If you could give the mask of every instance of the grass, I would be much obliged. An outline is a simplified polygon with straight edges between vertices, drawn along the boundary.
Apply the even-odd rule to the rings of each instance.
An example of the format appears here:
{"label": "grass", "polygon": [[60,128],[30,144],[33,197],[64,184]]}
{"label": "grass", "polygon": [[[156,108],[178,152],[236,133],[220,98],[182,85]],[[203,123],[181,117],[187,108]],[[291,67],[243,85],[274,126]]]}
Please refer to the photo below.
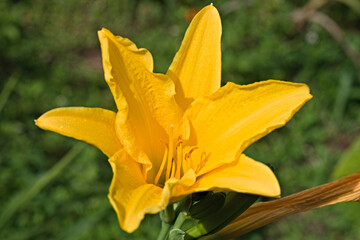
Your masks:
{"label": "grass", "polygon": [[[43,113],[56,107],[69,106],[79,106],[100,107],[115,110],[114,102],[103,77],[100,52],[96,31],[102,27],[106,27],[116,34],[131,38],[138,46],[148,48],[154,56],[155,71],[165,72],[178,48],[188,23],[185,17],[189,9],[205,6],[209,1],[134,1],[130,0],[112,1],[103,0],[93,1],[46,1],[42,0],[24,1],[0,1],[0,43],[0,137],[0,239],[18,240],[29,239],[154,239],[161,224],[157,216],[147,216],[141,229],[130,235],[120,231],[115,214],[106,198],[112,175],[111,169],[105,156],[91,146],[77,145],[77,141],[37,129],[33,121]],[[360,132],[360,71],[331,34],[320,24],[309,21],[300,27],[291,20],[292,13],[303,6],[303,1],[254,0],[213,2],[220,12],[223,24],[222,49],[223,53],[222,78],[223,84],[229,81],[245,84],[272,78],[308,84],[314,97],[287,125],[252,145],[246,152],[252,158],[273,165],[281,185],[284,196],[329,181],[337,163],[344,153],[358,137]],[[242,239],[358,239],[360,219],[355,215],[358,203],[330,207],[292,216],[247,235]],[[333,2],[324,5],[319,10],[336,22],[356,54],[360,53],[360,17],[356,3],[349,1]],[[70,157],[66,157],[78,148],[82,151]]]}

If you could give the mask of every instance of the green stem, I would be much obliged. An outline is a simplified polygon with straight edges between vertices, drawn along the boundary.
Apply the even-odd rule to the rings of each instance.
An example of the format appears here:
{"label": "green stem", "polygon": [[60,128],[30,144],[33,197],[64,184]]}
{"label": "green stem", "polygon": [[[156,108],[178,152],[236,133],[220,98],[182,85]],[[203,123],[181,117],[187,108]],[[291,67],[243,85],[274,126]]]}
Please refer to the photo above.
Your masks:
{"label": "green stem", "polygon": [[56,164],[49,170],[44,174],[33,184],[29,187],[25,188],[17,194],[9,201],[7,205],[2,208],[2,212],[0,216],[0,229],[4,227],[4,226],[14,214],[17,210],[23,206],[59,175],[71,162],[84,148],[85,145],[82,143],[78,143]]}
{"label": "green stem", "polygon": [[174,208],[172,204],[169,204],[164,210],[160,212],[160,217],[162,221],[168,224],[173,224],[175,217],[175,213]]}
{"label": "green stem", "polygon": [[0,112],[1,112],[7,101],[10,95],[14,89],[16,85],[20,75],[19,72],[15,72],[15,73],[11,75],[11,76],[5,85],[3,89],[0,94]]}
{"label": "green stem", "polygon": [[186,219],[186,217],[184,213],[182,212],[181,211],[177,218],[173,226],[173,228],[178,228],[180,229],[185,221]]}
{"label": "green stem", "polygon": [[162,222],[161,230],[158,236],[157,240],[166,240],[168,235],[168,233],[170,229],[171,225],[164,222]]}

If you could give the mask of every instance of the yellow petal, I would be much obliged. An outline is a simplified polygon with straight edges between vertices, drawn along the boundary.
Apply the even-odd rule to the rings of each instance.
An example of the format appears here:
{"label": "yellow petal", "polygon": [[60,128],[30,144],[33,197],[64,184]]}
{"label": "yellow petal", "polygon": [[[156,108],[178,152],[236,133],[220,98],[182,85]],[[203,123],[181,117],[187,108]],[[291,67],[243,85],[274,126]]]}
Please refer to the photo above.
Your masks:
{"label": "yellow petal", "polygon": [[144,178],[140,164],[132,160],[125,151],[121,151],[109,159],[114,174],[113,178],[108,196],[112,205],[116,212],[121,228],[130,233],[137,229],[139,226],[141,221],[146,213],[156,213],[165,208],[167,203],[162,201],[162,189],[152,184],[147,184]]}
{"label": "yellow petal", "polygon": [[146,164],[151,167],[150,159],[155,164],[155,168],[160,165],[164,149],[165,149],[164,141],[168,139],[167,135],[173,123],[176,131],[182,131],[182,121],[183,113],[180,107],[176,103],[174,98],[175,90],[174,83],[165,75],[152,73],[153,63],[151,55],[146,49],[138,49],[135,44],[128,39],[120,37],[115,37],[109,30],[103,29],[98,32],[102,50],[103,65],[105,74],[105,78],[113,94],[118,110],[116,121],[116,128],[119,139],[128,153],[138,162]]}
{"label": "yellow petal", "polygon": [[37,126],[45,130],[51,131],[70,137],[80,140],[95,146],[105,154],[110,157],[118,151],[122,149],[122,146],[117,137],[115,131],[115,113],[109,110],[98,108],[72,107],[68,107],[66,108],[59,108],[51,110],[44,114],[38,119],[35,121]]}
{"label": "yellow petal", "polygon": [[182,44],[173,61],[167,73],[175,82],[176,90],[176,95],[175,97],[179,105],[184,109],[195,99],[199,97],[206,96],[216,91],[220,87],[221,77],[221,32],[222,34],[221,20],[217,10],[214,6],[210,5],[201,10],[194,18],[187,30]]}
{"label": "yellow petal", "polygon": [[195,184],[188,188],[179,189],[174,195],[185,195],[194,192],[211,191],[215,191],[219,190],[224,191],[229,191],[253,194],[272,197],[278,197],[280,194],[280,186],[272,170],[267,166],[242,154],[239,160],[230,164],[225,165],[203,175],[198,178]]}
{"label": "yellow petal", "polygon": [[113,170],[114,176],[110,187],[109,198],[111,203],[117,214],[120,225],[122,229],[130,233],[137,229],[139,226],[141,221],[146,213],[157,213],[162,210],[165,209],[169,202],[174,187],[181,186],[189,186],[195,183],[195,175],[191,170],[186,173],[181,180],[173,178],[168,180],[164,188],[161,188],[155,185],[146,183],[145,179],[142,173],[142,168],[140,164],[131,159],[129,155],[124,151],[120,151],[111,158],[109,160]]}
{"label": "yellow petal", "polygon": [[195,133],[190,144],[200,147],[198,151],[194,151],[192,158],[200,154],[207,156],[206,163],[196,175],[200,175],[224,164],[235,160],[243,150],[253,142],[266,135],[275,129],[284,125],[303,105],[307,101],[312,98],[306,85],[272,80],[242,86],[229,83],[211,96],[197,100],[190,107],[186,113],[191,123]]}

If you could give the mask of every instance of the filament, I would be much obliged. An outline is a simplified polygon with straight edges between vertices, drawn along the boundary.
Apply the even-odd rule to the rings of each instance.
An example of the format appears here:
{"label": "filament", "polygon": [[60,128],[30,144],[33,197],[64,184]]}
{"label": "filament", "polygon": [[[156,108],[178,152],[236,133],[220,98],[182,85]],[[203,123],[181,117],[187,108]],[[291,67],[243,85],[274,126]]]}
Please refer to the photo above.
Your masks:
{"label": "filament", "polygon": [[[182,175],[186,172],[191,168],[195,169],[194,168],[193,164],[190,158],[193,151],[199,148],[197,147],[193,147],[184,155],[183,151],[182,140],[179,136],[175,146],[174,141],[174,125],[171,123],[169,131],[169,140],[167,145],[165,142],[165,149],[162,161],[154,180],[154,184],[159,186],[163,186],[163,180],[165,184],[165,182],[171,178],[175,178],[180,179]],[[206,156],[201,155],[200,164],[197,169],[200,167],[204,164],[206,160]],[[163,179],[160,184],[159,183],[160,179]]]}
{"label": "filament", "polygon": [[177,151],[177,155],[176,159],[177,161],[175,177],[179,179],[180,179],[181,171],[181,165],[183,160],[183,156],[182,145],[181,138],[179,138],[176,150]]}
{"label": "filament", "polygon": [[165,151],[161,165],[159,170],[155,178],[154,183],[156,185],[157,185],[162,173],[167,159],[168,151],[168,146],[167,148],[166,146]]}
{"label": "filament", "polygon": [[169,179],[172,167],[173,149],[174,146],[173,141],[173,131],[174,125],[172,124],[170,125],[169,142],[169,150],[167,158],[167,167],[166,171],[165,180],[166,181]]}

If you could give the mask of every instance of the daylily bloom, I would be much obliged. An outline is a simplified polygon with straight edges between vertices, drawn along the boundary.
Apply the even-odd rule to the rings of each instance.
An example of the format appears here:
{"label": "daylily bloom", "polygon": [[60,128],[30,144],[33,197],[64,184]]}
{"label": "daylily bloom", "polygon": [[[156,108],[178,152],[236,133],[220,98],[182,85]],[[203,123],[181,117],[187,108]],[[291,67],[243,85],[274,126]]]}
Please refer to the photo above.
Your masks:
{"label": "daylily bloom", "polygon": [[52,131],[84,141],[95,146],[108,156],[114,175],[110,188],[109,198],[117,214],[120,225],[127,232],[135,231],[146,213],[157,213],[165,208],[170,203],[175,202],[194,192],[218,190],[231,191],[274,197],[280,196],[279,183],[269,167],[246,156],[241,152],[252,143],[275,129],[284,125],[303,104],[311,98],[308,87],[304,84],[298,84],[272,80],[241,86],[230,82],[220,88],[221,76],[221,20],[216,8],[210,5],[200,11],[195,17],[188,28],[181,46],[166,74],[153,73],[153,60],[151,54],[145,49],[139,48],[128,39],[113,34],[105,28],[98,32],[101,45],[105,79],[111,90],[117,106],[117,113],[99,108],[71,107],[54,109],[41,116],[35,123],[41,128]]}

